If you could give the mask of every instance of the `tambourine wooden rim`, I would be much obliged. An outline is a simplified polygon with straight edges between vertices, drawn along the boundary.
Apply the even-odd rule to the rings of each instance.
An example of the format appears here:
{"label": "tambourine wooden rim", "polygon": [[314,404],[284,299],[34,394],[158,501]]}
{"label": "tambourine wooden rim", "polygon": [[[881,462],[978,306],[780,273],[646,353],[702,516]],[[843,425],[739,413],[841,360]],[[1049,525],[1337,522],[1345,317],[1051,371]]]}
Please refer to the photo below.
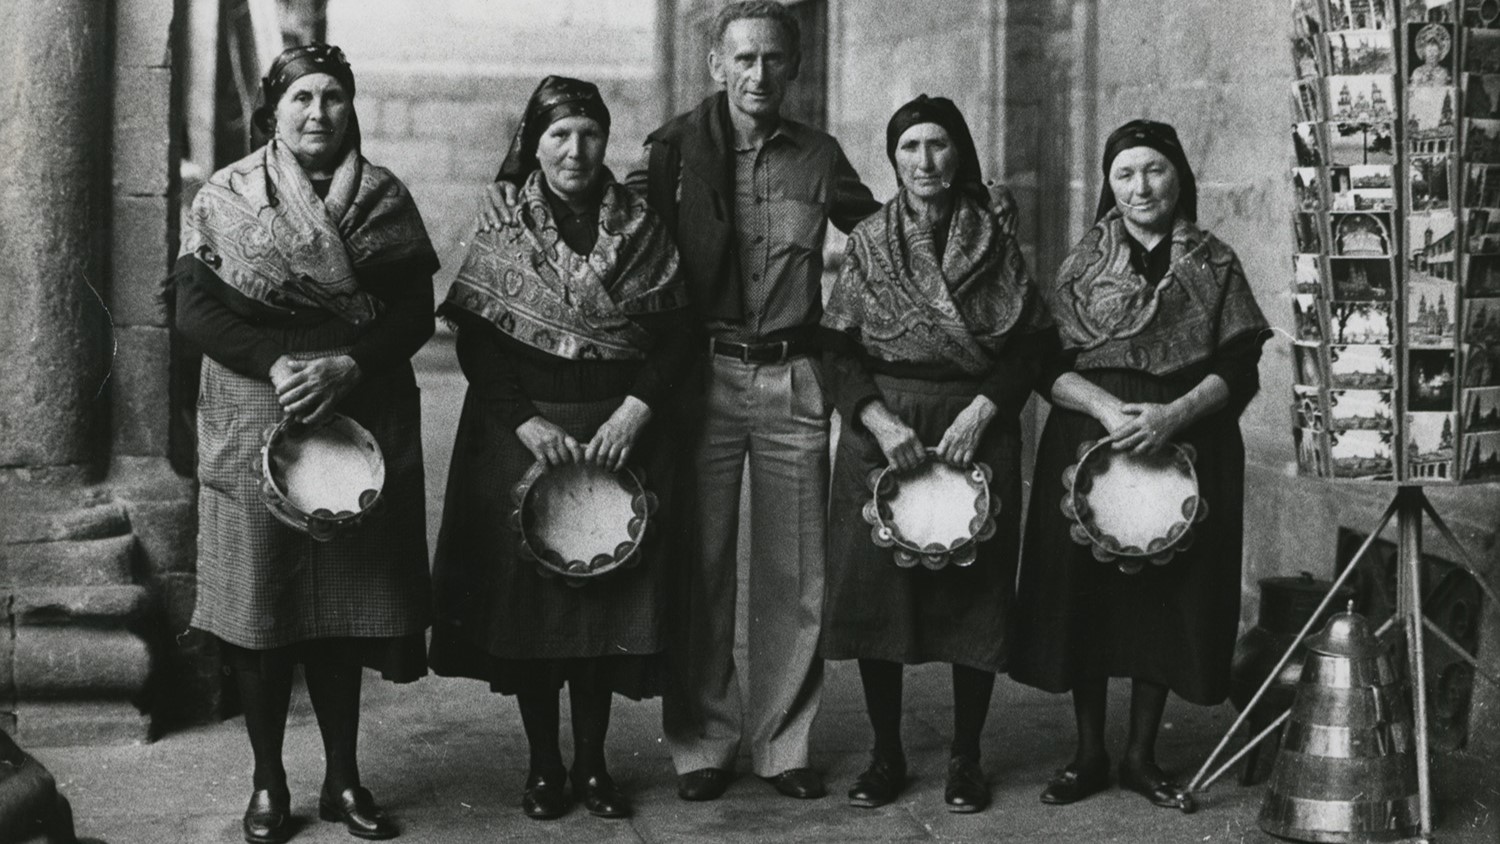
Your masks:
{"label": "tambourine wooden rim", "polygon": [[[261,476],[260,495],[269,511],[282,523],[319,541],[327,541],[359,524],[382,504],[385,478],[385,460],[378,443],[369,431],[349,417],[335,413],[312,430],[304,423],[288,417],[264,430],[262,448],[253,468]],[[361,491],[358,498],[359,509],[335,512],[325,509],[306,511],[278,484],[274,458],[279,449],[294,435],[313,436],[335,432],[358,447],[363,456],[370,475],[370,484]]]}
{"label": "tambourine wooden rim", "polygon": [[654,526],[658,502],[656,495],[645,488],[642,475],[628,466],[614,473],[586,464],[572,464],[561,469],[591,471],[614,478],[623,494],[628,495],[631,517],[622,532],[627,538],[610,549],[601,549],[589,559],[568,559],[546,544],[536,529],[534,507],[535,496],[556,473],[544,460],[537,460],[512,490],[513,509],[509,513],[510,526],[521,535],[520,552],[523,557],[534,562],[541,575],[562,577],[570,586],[581,586],[595,578],[633,566],[639,562],[641,546]]}
{"label": "tambourine wooden rim", "polygon": [[[936,451],[928,448],[929,460],[917,469],[904,473],[890,465],[870,472],[866,480],[872,496],[862,507],[862,517],[871,527],[871,540],[877,547],[893,549],[893,561],[901,568],[913,568],[919,564],[928,569],[937,570],[950,564],[962,567],[970,566],[976,560],[977,544],[992,537],[996,531],[995,516],[1000,506],[999,499],[991,494],[989,486],[993,471],[985,463],[973,462],[963,471],[930,457]],[[948,472],[963,478],[972,497],[964,496],[963,503],[945,502],[942,506],[965,506],[964,513],[973,513],[967,524],[967,534],[948,541],[919,544],[904,536],[894,516],[892,503],[900,492],[902,477],[914,472]]]}
{"label": "tambourine wooden rim", "polygon": [[[1198,480],[1195,468],[1196,450],[1190,445],[1170,443],[1157,455],[1141,456],[1127,450],[1115,450],[1113,442],[1102,440],[1082,444],[1079,449],[1079,462],[1064,470],[1063,483],[1066,490],[1061,505],[1062,512],[1073,524],[1069,536],[1080,545],[1091,546],[1096,559],[1105,563],[1114,563],[1125,573],[1137,573],[1147,564],[1163,565],[1171,561],[1176,552],[1188,549],[1193,539],[1193,525],[1207,517],[1208,505],[1198,494]],[[1192,493],[1182,497],[1177,515],[1170,524],[1161,527],[1145,541],[1138,542],[1113,536],[1100,527],[1090,496],[1097,478],[1103,477],[1109,466],[1128,462],[1154,473],[1171,473],[1191,486]]]}

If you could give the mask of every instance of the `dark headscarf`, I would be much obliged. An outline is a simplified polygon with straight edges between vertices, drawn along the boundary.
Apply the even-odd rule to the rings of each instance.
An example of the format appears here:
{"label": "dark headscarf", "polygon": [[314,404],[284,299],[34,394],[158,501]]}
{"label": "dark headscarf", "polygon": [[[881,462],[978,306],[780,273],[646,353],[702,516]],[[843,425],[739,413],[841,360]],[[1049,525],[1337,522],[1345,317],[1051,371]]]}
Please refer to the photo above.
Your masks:
{"label": "dark headscarf", "polygon": [[1175,129],[1169,124],[1141,119],[1128,122],[1115,130],[1106,141],[1102,163],[1103,179],[1100,198],[1096,215],[1096,222],[1116,207],[1116,199],[1110,186],[1109,175],[1114,160],[1122,151],[1137,147],[1149,147],[1159,152],[1171,162],[1177,172],[1179,187],[1176,215],[1191,222],[1197,222],[1197,193],[1196,180]]}
{"label": "dark headscarf", "polygon": [[566,117],[581,116],[596,120],[608,135],[610,127],[610,114],[596,86],[590,82],[559,76],[547,76],[539,85],[528,101],[527,107],[496,178],[519,185],[525,182],[528,175],[540,167],[536,154],[540,137],[550,125]]}
{"label": "dark headscarf", "polygon": [[[351,101],[355,94],[355,82],[351,67],[340,47],[318,43],[292,47],[285,50],[274,60],[261,83],[263,103],[251,115],[255,126],[269,135],[274,127],[274,113],[277,105],[292,83],[304,76],[316,73],[324,73],[338,79]],[[350,137],[358,138],[357,119],[351,115]]]}
{"label": "dark headscarf", "polygon": [[961,112],[951,100],[941,97],[932,97],[922,94],[898,108],[889,120],[886,132],[886,151],[891,164],[895,168],[895,153],[900,137],[911,127],[924,123],[932,123],[945,128],[959,155],[959,165],[954,178],[954,185],[974,188],[982,185],[982,175],[975,145],[969,128]]}

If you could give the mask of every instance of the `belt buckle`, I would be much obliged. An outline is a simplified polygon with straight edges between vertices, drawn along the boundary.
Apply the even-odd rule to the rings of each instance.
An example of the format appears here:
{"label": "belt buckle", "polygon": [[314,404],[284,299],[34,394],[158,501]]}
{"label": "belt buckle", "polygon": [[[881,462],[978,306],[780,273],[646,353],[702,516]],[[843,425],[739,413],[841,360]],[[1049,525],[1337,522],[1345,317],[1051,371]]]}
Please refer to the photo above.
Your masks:
{"label": "belt buckle", "polygon": [[779,363],[785,363],[789,356],[790,344],[788,340],[779,341],[780,350],[778,359],[774,362]]}

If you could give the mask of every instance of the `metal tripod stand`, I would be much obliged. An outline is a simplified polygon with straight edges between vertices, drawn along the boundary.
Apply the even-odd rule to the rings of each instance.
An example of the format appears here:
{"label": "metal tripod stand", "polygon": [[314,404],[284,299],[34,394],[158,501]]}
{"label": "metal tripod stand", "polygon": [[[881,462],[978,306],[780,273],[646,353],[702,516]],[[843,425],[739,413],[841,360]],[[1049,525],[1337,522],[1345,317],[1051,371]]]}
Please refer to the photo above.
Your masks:
{"label": "metal tripod stand", "polygon": [[1414,724],[1420,815],[1420,835],[1426,841],[1432,834],[1432,812],[1424,628],[1474,668],[1476,674],[1500,688],[1500,678],[1484,670],[1473,657],[1423,613],[1421,592],[1422,530],[1424,515],[1453,548],[1460,564],[1475,580],[1495,608],[1500,609],[1500,594],[1479,574],[1467,552],[1427,498],[1421,485],[1401,485],[1380,519],[1281,658],[1187,786],[1190,792],[1206,789],[1288,719],[1290,710],[1281,714],[1211,774],[1207,774],[1316,623],[1343,584],[1365,558],[1378,537],[1395,517],[1398,531],[1398,589],[1396,611],[1376,633],[1382,635],[1397,624],[1404,625],[1413,690]]}

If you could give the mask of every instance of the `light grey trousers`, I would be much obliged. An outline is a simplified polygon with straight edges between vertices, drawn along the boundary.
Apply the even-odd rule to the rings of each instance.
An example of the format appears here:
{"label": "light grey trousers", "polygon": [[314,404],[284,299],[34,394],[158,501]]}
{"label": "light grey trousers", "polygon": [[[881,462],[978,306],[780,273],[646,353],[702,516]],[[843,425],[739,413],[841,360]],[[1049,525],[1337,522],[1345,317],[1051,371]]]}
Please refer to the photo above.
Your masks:
{"label": "light grey trousers", "polygon": [[[678,774],[709,767],[732,769],[743,739],[748,739],[753,773],[766,777],[808,765],[808,736],[822,693],[822,662],[817,652],[821,617],[828,476],[829,412],[814,359],[803,357],[778,364],[748,364],[717,354],[712,356],[704,430],[695,454],[698,554],[690,563],[685,642],[675,642],[680,683],[663,698],[663,725]],[[734,657],[738,594],[737,545],[744,465],[749,460],[748,647],[743,673],[737,670]]]}

